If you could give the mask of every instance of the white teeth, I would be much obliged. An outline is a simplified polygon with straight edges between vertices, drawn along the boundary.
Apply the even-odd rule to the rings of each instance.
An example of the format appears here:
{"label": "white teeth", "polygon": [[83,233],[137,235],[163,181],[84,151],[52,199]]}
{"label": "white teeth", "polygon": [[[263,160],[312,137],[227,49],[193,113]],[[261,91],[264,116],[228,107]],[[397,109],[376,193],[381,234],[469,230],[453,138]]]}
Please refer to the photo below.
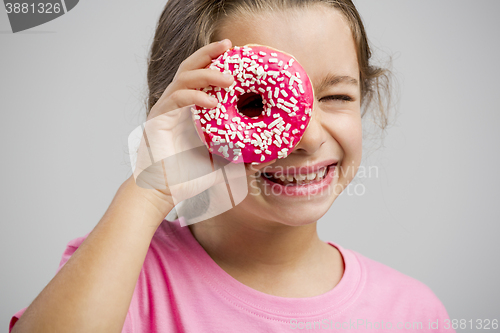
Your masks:
{"label": "white teeth", "polygon": [[307,179],[308,180],[314,180],[312,179],[316,178],[316,173],[309,173],[309,175],[308,173],[306,177]]}
{"label": "white teeth", "polygon": [[308,181],[312,181],[314,180],[319,181],[323,179],[327,172],[327,167],[324,167],[317,171],[317,172],[306,174],[287,175],[283,174],[279,175],[273,175],[274,178],[277,179],[281,180],[283,182],[287,181],[291,183],[296,182],[301,183],[306,180]]}
{"label": "white teeth", "polygon": [[302,181],[306,179],[306,175],[298,174],[300,175],[296,175],[293,177],[297,180]]}

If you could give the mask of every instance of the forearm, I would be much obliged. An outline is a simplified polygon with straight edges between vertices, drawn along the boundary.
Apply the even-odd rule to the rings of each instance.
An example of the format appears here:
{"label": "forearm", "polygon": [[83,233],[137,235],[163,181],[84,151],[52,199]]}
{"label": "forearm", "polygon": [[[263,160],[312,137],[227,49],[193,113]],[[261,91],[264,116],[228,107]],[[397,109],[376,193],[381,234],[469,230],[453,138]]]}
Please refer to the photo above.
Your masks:
{"label": "forearm", "polygon": [[155,206],[149,196],[142,196],[147,191],[138,187],[130,179],[121,186],[108,209],[98,224],[72,256],[32,303],[14,326],[13,332],[121,332],[137,280],[154,233],[165,216]]}

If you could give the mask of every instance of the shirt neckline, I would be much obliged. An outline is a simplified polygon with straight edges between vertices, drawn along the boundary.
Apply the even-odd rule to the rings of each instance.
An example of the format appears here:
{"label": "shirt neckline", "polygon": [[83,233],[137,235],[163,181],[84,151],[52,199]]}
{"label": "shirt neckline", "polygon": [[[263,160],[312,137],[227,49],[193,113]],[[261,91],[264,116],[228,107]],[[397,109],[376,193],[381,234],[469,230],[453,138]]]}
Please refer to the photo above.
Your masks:
{"label": "shirt neckline", "polygon": [[175,221],[165,221],[175,232],[173,233],[178,240],[183,253],[197,269],[210,287],[235,306],[261,316],[271,317],[275,320],[309,318],[319,316],[323,316],[327,314],[333,315],[341,312],[354,302],[364,286],[365,275],[361,265],[354,253],[333,242],[325,242],[338,249],[344,261],[344,273],[338,284],[332,289],[320,295],[306,298],[290,298],[271,295],[256,290],[235,279],[220,267],[197,241],[181,216]]}

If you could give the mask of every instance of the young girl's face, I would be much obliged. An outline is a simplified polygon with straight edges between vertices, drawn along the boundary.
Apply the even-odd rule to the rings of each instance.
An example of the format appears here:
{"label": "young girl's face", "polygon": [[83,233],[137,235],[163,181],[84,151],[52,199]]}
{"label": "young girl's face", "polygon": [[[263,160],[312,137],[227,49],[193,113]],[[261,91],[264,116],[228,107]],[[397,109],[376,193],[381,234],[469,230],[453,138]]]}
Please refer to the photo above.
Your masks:
{"label": "young girl's face", "polygon": [[249,176],[249,194],[243,202],[227,213],[234,217],[248,216],[252,221],[271,221],[291,225],[302,225],[314,222],[324,215],[341,192],[353,179],[360,164],[362,149],[362,132],[360,110],[360,80],[356,49],[351,31],[344,16],[337,10],[321,5],[310,8],[272,12],[228,18],[221,27],[216,37],[220,39],[229,38],[235,47],[247,44],[259,44],[271,47],[293,55],[306,71],[313,85],[315,97],[311,120],[301,141],[287,158],[277,160],[274,164],[264,169],[265,172],[283,171],[292,173],[307,174],[305,167],[325,166],[337,163],[336,168],[331,168],[333,176],[330,183],[324,181],[319,184],[309,186],[302,191],[296,191],[269,182],[259,173],[255,176]]}

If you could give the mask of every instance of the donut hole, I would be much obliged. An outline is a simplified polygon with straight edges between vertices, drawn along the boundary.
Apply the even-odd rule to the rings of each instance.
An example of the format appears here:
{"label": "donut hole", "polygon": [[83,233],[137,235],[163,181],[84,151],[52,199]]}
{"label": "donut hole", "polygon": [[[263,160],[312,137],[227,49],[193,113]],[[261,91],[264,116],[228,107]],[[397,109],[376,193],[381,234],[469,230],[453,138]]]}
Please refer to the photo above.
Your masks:
{"label": "donut hole", "polygon": [[251,93],[246,93],[241,96],[240,97],[237,103],[238,112],[248,117],[253,118],[260,116],[264,110],[264,106],[262,96],[258,94],[250,92]]}

